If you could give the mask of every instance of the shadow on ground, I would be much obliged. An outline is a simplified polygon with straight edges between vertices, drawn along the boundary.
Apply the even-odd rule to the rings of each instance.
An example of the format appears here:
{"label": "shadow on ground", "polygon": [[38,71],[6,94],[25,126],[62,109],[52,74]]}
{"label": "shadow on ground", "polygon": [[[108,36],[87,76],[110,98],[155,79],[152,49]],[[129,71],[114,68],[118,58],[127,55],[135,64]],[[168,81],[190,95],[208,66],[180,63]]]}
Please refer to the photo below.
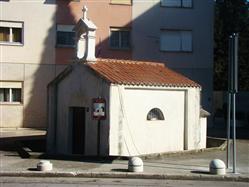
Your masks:
{"label": "shadow on ground", "polygon": [[111,169],[111,171],[118,172],[128,172],[128,169]]}
{"label": "shadow on ground", "polygon": [[31,139],[25,140],[25,137],[21,140],[12,139],[8,138],[9,139],[1,139],[0,144],[0,151],[4,151],[5,156],[11,156],[16,157],[14,156],[19,156],[23,159],[30,159],[34,158],[41,159],[62,160],[69,161],[73,161],[80,162],[78,161],[89,163],[112,163],[115,159],[119,158],[117,157],[102,157],[92,156],[72,155],[52,155],[46,154],[46,140],[44,139]]}
{"label": "shadow on ground", "polygon": [[211,175],[210,172],[206,171],[197,170],[193,170],[194,171],[190,171],[192,172],[190,173],[199,174]]}

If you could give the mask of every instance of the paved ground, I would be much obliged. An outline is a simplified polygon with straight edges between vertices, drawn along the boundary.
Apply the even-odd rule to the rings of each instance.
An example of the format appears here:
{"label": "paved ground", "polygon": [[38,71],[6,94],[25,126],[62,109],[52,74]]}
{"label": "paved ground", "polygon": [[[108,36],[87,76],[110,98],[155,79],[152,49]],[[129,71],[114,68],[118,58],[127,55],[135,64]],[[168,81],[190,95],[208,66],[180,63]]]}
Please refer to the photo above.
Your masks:
{"label": "paved ground", "polygon": [[95,187],[108,187],[112,186],[125,187],[131,187],[135,186],[144,187],[156,186],[171,187],[210,187],[248,187],[248,183],[244,182],[240,182],[212,181],[195,181],[187,180],[189,181],[183,180],[155,180],[151,179],[147,180],[143,179],[120,179],[114,178],[116,179],[86,178],[26,178],[18,177],[20,178],[6,177],[2,177],[0,180],[0,186],[3,187],[42,187],[46,186],[53,187],[84,187],[88,186]]}
{"label": "paved ground", "polygon": [[237,170],[240,174],[233,174],[231,169],[227,169],[227,174],[225,178],[221,177],[217,178],[217,177],[209,174],[209,162],[213,159],[217,158],[223,160],[225,163],[226,151],[216,150],[194,153],[167,155],[157,158],[152,158],[144,160],[144,172],[140,174],[134,175],[127,171],[127,167],[128,161],[115,159],[116,160],[100,159],[74,158],[48,158],[41,152],[45,150],[40,141],[36,140],[35,145],[29,144],[29,141],[20,143],[15,143],[7,141],[2,141],[0,148],[0,175],[5,176],[40,176],[41,172],[36,171],[36,164],[42,159],[49,159],[53,164],[53,171],[45,174],[44,176],[69,176],[112,177],[151,178],[155,178],[188,179],[194,179],[196,178],[206,180],[220,180],[224,179],[226,180],[243,179],[243,181],[249,181],[249,140],[241,140],[237,141]]}
{"label": "paved ground", "polygon": [[13,141],[13,139],[17,140],[18,139],[28,139],[41,138],[45,138],[46,132],[46,130],[39,129],[25,128],[0,128],[0,138],[1,140],[6,139],[4,140],[9,139],[7,140],[12,139]]}

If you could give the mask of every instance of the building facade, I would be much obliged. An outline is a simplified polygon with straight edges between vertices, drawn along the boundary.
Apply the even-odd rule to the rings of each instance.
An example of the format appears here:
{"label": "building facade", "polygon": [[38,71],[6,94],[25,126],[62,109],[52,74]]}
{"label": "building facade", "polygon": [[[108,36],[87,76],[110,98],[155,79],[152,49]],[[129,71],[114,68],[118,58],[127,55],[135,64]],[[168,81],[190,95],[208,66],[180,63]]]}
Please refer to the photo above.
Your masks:
{"label": "building facade", "polygon": [[0,1],[0,86],[0,110],[1,114],[0,119],[0,128],[18,128],[22,127],[27,128],[31,127],[36,128],[44,128],[46,124],[46,99],[47,95],[46,86],[56,75],[55,58],[55,52],[54,48],[55,44],[55,33],[56,29],[54,24],[56,8],[54,0],[20,1]]}
{"label": "building facade", "polygon": [[141,0],[133,0],[132,13],[132,41],[133,45],[132,50],[132,58],[138,60],[152,60],[166,63],[167,66],[183,74],[199,83],[202,87],[202,103],[203,107],[210,111],[212,110],[213,72],[213,18],[214,1],[210,0],[155,0],[146,2]]}
{"label": "building facade", "polygon": [[213,40],[212,36],[213,18],[213,0],[155,0],[151,1],[133,0],[105,0],[101,1],[71,0],[46,0],[24,1],[8,0],[10,1],[0,1],[0,70],[0,92],[1,128],[18,128],[22,127],[43,128],[47,127],[47,84],[57,76],[66,66],[75,60],[75,39],[74,26],[82,16],[82,8],[84,4],[89,8],[88,15],[98,28],[96,32],[96,57],[108,58],[144,60],[164,62],[169,67],[182,73],[202,85],[202,103],[204,108],[211,111],[212,97],[212,66]]}
{"label": "building facade", "polygon": [[[96,44],[97,52],[99,57],[125,58],[130,60],[131,56],[130,43],[121,43],[114,40],[120,37],[120,28],[126,28],[121,37],[130,38],[130,30],[131,10],[131,5],[130,1],[119,1],[115,0],[97,1],[89,2],[85,0],[46,0],[24,1],[8,0],[10,1],[0,1],[0,101],[0,128],[47,128],[47,85],[52,80],[69,64],[70,64],[75,56],[74,51],[75,46],[74,42],[75,38],[75,34],[73,30],[74,25],[82,16],[82,9],[83,5],[87,5],[90,10],[89,13],[94,22],[98,24],[98,36]],[[109,38],[110,32],[114,32],[116,35],[113,40],[113,47],[109,48]],[[125,49],[120,51],[119,47]]]}
{"label": "building facade", "polygon": [[[96,57],[109,58],[128,59],[132,59],[131,40],[131,22],[132,8],[131,0],[119,0],[87,1],[86,0],[76,1],[61,0],[57,2],[56,22],[57,30],[57,34],[56,57],[56,64],[66,64],[70,63],[75,56],[75,52],[74,47],[75,41],[73,29],[75,25],[82,16],[82,9],[84,5],[89,9],[88,14],[91,19],[98,27],[96,34]],[[109,38],[113,34],[112,43]],[[72,34],[71,37],[69,36],[71,31]],[[62,32],[61,38],[59,36]],[[68,40],[64,39],[68,37]],[[63,31],[65,31],[63,36]]]}
{"label": "building facade", "polygon": [[[98,26],[96,42],[96,57],[125,59],[144,60],[163,62],[169,67],[187,76],[202,85],[202,106],[212,112],[213,73],[213,17],[214,2],[211,0],[205,0],[201,1],[195,0],[155,0],[151,1],[135,0],[107,0],[105,1],[93,1],[90,3],[83,1],[77,1],[69,3],[67,16],[65,16],[66,5],[65,1],[60,1],[57,17],[57,24],[74,24],[82,15],[81,10],[84,4],[89,7],[89,16],[94,23]],[[57,48],[56,53],[57,63],[68,63],[64,60],[70,59],[74,56],[73,49]],[[69,52],[65,53],[66,49]]]}

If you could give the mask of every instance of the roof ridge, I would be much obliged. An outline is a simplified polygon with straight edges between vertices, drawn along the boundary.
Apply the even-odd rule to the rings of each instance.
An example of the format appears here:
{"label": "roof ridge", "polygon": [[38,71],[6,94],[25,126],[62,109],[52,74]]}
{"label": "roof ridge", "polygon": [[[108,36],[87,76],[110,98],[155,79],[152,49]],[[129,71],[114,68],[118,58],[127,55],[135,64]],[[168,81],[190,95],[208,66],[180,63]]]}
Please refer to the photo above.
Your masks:
{"label": "roof ridge", "polygon": [[95,63],[89,62],[85,64],[93,70],[100,76],[106,80],[111,83],[136,85],[159,86],[166,86],[187,87],[201,87],[199,84],[178,72],[175,71],[166,66],[162,63],[155,62],[138,61],[130,60],[108,59],[98,58]]}
{"label": "roof ridge", "polygon": [[104,58],[97,58],[97,62],[96,60],[97,64],[98,62],[111,63],[109,62],[114,63],[129,64],[142,64],[156,66],[160,66],[165,67],[165,64],[163,63],[151,61],[144,61],[136,60],[120,59]]}

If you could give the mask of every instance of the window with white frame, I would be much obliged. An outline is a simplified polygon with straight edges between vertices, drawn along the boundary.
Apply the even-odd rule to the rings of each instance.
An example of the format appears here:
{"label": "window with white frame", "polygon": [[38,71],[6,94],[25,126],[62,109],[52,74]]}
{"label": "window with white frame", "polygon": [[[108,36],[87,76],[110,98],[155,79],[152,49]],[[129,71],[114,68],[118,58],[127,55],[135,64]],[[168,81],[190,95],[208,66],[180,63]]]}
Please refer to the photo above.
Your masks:
{"label": "window with white frame", "polygon": [[126,28],[111,28],[110,31],[110,47],[114,49],[130,49],[130,30]]}
{"label": "window with white frame", "polygon": [[173,30],[161,30],[160,41],[160,49],[161,51],[176,52],[191,52],[192,50],[192,31]]}
{"label": "window with white frame", "polygon": [[0,21],[0,44],[23,44],[23,22],[16,22],[4,21]]}
{"label": "window with white frame", "polygon": [[58,23],[57,28],[57,32],[56,43],[58,47],[75,47],[75,32],[73,31],[74,25],[59,25]]}
{"label": "window with white frame", "polygon": [[151,109],[147,115],[147,120],[151,121],[160,120],[164,120],[164,116],[162,112],[159,108],[155,108]]}
{"label": "window with white frame", "polygon": [[0,103],[21,103],[22,101],[22,82],[6,82],[0,81]]}
{"label": "window with white frame", "polygon": [[161,0],[161,6],[172,7],[178,7],[187,8],[191,8],[192,6],[192,0]]}

